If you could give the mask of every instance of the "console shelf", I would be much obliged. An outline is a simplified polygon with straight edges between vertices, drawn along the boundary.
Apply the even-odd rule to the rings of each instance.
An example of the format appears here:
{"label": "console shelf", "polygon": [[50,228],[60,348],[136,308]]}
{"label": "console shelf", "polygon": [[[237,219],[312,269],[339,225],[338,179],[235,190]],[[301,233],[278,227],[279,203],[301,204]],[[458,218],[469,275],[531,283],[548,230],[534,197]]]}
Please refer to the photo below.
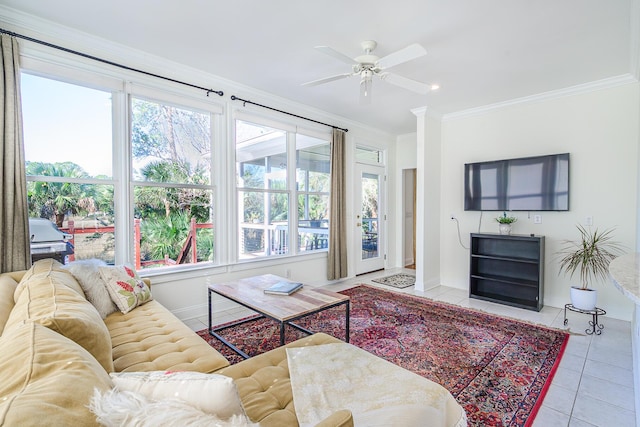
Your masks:
{"label": "console shelf", "polygon": [[544,251],[544,236],[504,235],[471,233],[470,281],[470,297],[538,311],[543,307]]}

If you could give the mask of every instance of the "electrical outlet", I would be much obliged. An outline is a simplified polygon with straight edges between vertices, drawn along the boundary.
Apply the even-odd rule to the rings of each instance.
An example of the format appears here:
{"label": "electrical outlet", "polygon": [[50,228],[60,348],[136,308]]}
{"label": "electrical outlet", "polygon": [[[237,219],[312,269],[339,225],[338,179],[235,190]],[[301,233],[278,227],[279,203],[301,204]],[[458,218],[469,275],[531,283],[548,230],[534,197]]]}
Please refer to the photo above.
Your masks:
{"label": "electrical outlet", "polygon": [[542,216],[538,214],[537,214],[535,215],[534,216],[534,224],[541,224],[542,222]]}
{"label": "electrical outlet", "polygon": [[591,216],[587,216],[585,219],[585,225],[590,226],[594,225],[593,224],[593,217]]}
{"label": "electrical outlet", "polygon": [[455,220],[456,218],[455,213],[451,213],[450,218],[451,220]]}
{"label": "electrical outlet", "polygon": [[291,273],[290,270],[291,269],[285,269],[285,276],[286,278],[290,278]]}

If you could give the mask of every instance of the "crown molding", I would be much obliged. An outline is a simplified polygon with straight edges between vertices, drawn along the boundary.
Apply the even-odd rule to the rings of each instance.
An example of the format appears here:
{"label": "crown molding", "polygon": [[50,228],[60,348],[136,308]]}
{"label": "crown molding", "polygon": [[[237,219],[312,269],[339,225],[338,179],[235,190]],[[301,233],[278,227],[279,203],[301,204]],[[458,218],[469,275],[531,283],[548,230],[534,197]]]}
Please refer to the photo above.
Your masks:
{"label": "crown molding", "polygon": [[519,98],[460,111],[443,115],[442,121],[444,121],[481,115],[492,111],[514,106],[535,103],[553,99],[582,94],[623,85],[638,83],[638,80],[631,73],[603,79],[596,81],[538,94]]}
{"label": "crown molding", "polygon": [[423,116],[427,116],[433,118],[437,120],[442,120],[443,116],[441,113],[427,106],[424,106],[420,107],[414,108],[410,110],[414,115],[418,117]]}

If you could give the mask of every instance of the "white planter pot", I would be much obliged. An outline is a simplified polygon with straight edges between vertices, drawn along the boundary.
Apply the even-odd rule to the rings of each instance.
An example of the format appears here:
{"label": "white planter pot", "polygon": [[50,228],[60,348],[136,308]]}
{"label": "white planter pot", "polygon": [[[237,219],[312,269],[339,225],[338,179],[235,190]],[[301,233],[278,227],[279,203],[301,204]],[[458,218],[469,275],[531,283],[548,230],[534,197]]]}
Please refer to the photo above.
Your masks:
{"label": "white planter pot", "polygon": [[504,224],[500,223],[499,226],[499,231],[501,235],[510,235],[512,226],[511,224]]}
{"label": "white planter pot", "polygon": [[571,287],[570,292],[571,302],[574,307],[578,309],[589,311],[595,309],[597,301],[597,291],[592,289],[584,289],[576,287]]}

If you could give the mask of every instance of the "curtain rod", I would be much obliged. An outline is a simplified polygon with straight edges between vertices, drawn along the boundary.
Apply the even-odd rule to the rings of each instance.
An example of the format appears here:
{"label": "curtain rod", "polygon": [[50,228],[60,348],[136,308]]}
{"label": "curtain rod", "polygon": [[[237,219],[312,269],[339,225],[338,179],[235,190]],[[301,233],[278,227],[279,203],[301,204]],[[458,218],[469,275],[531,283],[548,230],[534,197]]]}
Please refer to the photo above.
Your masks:
{"label": "curtain rod", "polygon": [[87,54],[47,42],[27,36],[0,28],[0,33],[6,34],[11,36],[29,41],[49,47],[86,58],[131,71],[172,82],[198,89],[205,91],[208,97],[210,93],[214,93],[220,96],[223,96],[223,91],[218,91],[178,80],[138,69]]}
{"label": "curtain rod", "polygon": [[232,94],[231,100],[237,100],[242,102],[245,104],[250,104],[264,108],[284,114],[316,123],[346,132],[348,132],[348,129],[343,128],[325,123],[312,119],[302,116],[284,111],[271,107],[240,98]]}

